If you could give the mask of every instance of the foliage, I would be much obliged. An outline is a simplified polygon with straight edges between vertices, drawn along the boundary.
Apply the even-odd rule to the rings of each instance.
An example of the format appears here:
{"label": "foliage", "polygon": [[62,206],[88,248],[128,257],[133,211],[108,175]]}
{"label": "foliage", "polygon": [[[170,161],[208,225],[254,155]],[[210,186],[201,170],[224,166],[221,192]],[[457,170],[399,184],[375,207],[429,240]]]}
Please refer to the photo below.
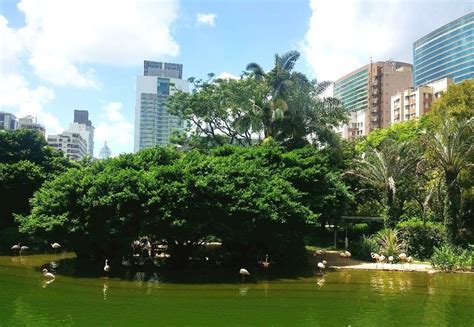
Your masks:
{"label": "foliage", "polygon": [[431,264],[436,268],[443,270],[460,270],[469,271],[474,269],[474,251],[465,249],[454,245],[449,244],[445,244],[440,247],[435,248],[433,255],[430,260]]}
{"label": "foliage", "polygon": [[13,213],[19,213],[23,214],[29,212],[29,199],[33,194],[42,184],[46,180],[50,179],[57,174],[62,172],[73,164],[63,157],[61,153],[54,150],[48,146],[43,136],[35,131],[23,129],[12,131],[4,131],[0,132],[0,197],[2,201],[0,208],[0,229],[14,226]]}
{"label": "foliage", "polygon": [[429,157],[434,166],[438,168],[444,174],[444,178],[446,190],[444,217],[446,226],[448,230],[448,235],[451,242],[460,242],[459,231],[463,224],[461,213],[461,205],[462,201],[461,190],[459,183],[459,176],[462,171],[466,170],[473,164],[474,156],[474,116],[469,119],[465,120],[445,119],[442,124],[443,128],[437,133],[430,132],[426,135],[425,142]]}
{"label": "foliage", "polygon": [[395,229],[390,229],[386,228],[373,235],[374,240],[379,247],[380,254],[384,254],[386,256],[395,256],[407,250],[407,245],[404,240],[399,237],[399,232]]}
{"label": "foliage", "polygon": [[266,73],[257,63],[250,63],[240,79],[215,79],[213,74],[209,74],[209,79],[204,81],[200,79],[190,78],[195,87],[192,93],[188,93],[177,91],[167,102],[169,112],[190,123],[188,130],[190,136],[187,141],[190,145],[202,148],[206,146],[211,147],[227,144],[233,144],[249,146],[264,139],[271,138],[291,148],[302,147],[311,139],[325,144],[334,142],[335,135],[331,129],[346,119],[346,113],[338,100],[322,95],[329,86],[329,82],[319,83],[315,80],[311,81],[303,74],[292,70],[300,54],[296,51],[291,51],[281,55],[276,55],[274,68]]}
{"label": "foliage", "polygon": [[404,186],[403,180],[408,178],[413,172],[419,160],[410,144],[402,143],[400,144],[393,141],[386,141],[379,150],[370,147],[360,158],[354,160],[354,168],[347,172],[357,177],[371,190],[380,192],[383,199],[386,210],[386,224],[393,227],[399,219],[401,214],[401,201],[397,201],[397,195],[404,191],[401,186]]}
{"label": "foliage", "polygon": [[354,255],[358,258],[365,260],[371,260],[371,253],[374,252],[379,252],[380,248],[375,237],[364,235],[362,235],[362,236],[359,240],[354,249]]}
{"label": "foliage", "polygon": [[439,247],[446,242],[447,239],[446,230],[443,224],[429,221],[427,222],[417,219],[414,219],[402,222],[397,225],[397,229],[399,230],[399,236],[407,245],[409,254],[421,259],[431,258],[435,247]]}
{"label": "foliage", "polygon": [[45,184],[33,197],[31,214],[18,216],[22,231],[48,238],[67,239],[79,257],[91,257],[98,260],[104,256],[116,258],[129,254],[131,241],[141,236],[146,236],[153,240],[166,240],[176,264],[185,264],[185,260],[199,244],[210,237],[221,240],[235,262],[254,262],[260,251],[268,251],[281,265],[290,265],[305,259],[303,239],[307,226],[314,223],[318,217],[334,217],[339,215],[351,199],[338,171],[332,170],[324,154],[316,149],[309,147],[288,152],[270,141],[263,146],[246,148],[228,146],[217,148],[209,155],[194,151],[179,153],[170,148],[155,148],[94,163],[90,166],[72,169]]}

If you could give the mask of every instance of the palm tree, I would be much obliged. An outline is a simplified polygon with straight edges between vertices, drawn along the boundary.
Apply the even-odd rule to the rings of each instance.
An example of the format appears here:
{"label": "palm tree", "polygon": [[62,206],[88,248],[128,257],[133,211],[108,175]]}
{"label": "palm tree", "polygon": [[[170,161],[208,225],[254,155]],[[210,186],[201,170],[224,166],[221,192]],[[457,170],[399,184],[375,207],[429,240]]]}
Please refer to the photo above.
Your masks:
{"label": "palm tree", "polygon": [[245,69],[258,80],[262,82],[265,88],[263,97],[255,101],[254,105],[258,108],[261,113],[264,127],[264,134],[265,138],[274,136],[274,122],[282,118],[284,113],[288,108],[287,101],[285,100],[289,90],[294,86],[298,86],[307,85],[309,82],[305,75],[299,72],[292,71],[296,62],[300,56],[299,51],[289,51],[282,55],[275,54],[275,60],[274,67],[271,71],[267,72],[257,63],[249,63]]}
{"label": "palm tree", "polygon": [[446,193],[444,214],[445,224],[448,230],[449,236],[452,242],[456,242],[458,231],[460,226],[461,206],[461,190],[458,179],[461,171],[466,168],[472,165],[472,157],[474,154],[474,141],[473,128],[474,118],[460,120],[447,118],[444,121],[441,129],[435,133],[428,133],[425,138],[425,143],[429,151],[429,154],[433,162],[444,174],[444,180],[447,192]]}
{"label": "palm tree", "polygon": [[410,173],[419,160],[414,154],[412,149],[407,143],[397,143],[393,141],[387,141],[382,145],[380,150],[373,148],[369,148],[367,152],[362,154],[362,158],[355,160],[355,168],[347,172],[358,177],[362,182],[366,184],[374,190],[382,193],[386,210],[386,225],[394,227],[400,215],[400,210],[397,206],[395,200],[396,200],[397,186],[403,177]]}

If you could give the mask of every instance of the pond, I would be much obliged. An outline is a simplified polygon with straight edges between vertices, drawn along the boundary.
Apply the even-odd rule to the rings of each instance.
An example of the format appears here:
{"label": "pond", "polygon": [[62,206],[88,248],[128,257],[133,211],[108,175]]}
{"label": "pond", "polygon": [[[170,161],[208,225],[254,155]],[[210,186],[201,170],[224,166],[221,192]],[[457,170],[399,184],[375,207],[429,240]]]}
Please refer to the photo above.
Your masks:
{"label": "pond", "polygon": [[157,280],[134,281],[100,278],[76,278],[59,275],[53,283],[47,285],[38,267],[54,256],[0,257],[0,326],[145,326],[312,326],[463,326],[474,326],[474,274],[434,274],[402,272],[364,271],[338,271],[308,278],[240,283],[204,284],[162,283]]}

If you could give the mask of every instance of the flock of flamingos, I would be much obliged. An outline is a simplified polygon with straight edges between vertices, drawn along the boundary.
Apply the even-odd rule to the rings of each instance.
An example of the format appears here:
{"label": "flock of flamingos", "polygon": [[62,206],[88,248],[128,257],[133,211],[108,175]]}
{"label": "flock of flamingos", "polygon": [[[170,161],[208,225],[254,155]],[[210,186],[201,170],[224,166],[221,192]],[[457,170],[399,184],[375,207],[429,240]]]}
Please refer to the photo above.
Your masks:
{"label": "flock of flamingos", "polygon": [[[387,262],[393,265],[395,258],[394,256],[389,256],[386,258],[383,254],[379,255],[378,253],[372,252],[371,255],[372,259],[374,259],[376,263],[376,269],[378,264],[383,264]],[[20,255],[24,252],[29,250],[29,247],[19,243],[12,246],[11,250],[18,253]],[[413,260],[413,258],[405,253],[398,254],[399,263],[411,263]],[[271,267],[270,266],[275,262],[269,261],[269,256],[270,255],[266,254],[265,261],[258,261],[259,265],[266,269]],[[321,260],[323,261],[317,263],[317,267],[319,268],[321,274],[323,274],[329,263],[325,260]],[[52,281],[55,279],[55,275],[49,272],[46,268],[42,270],[43,275],[47,280]],[[245,277],[250,276],[250,272],[245,268],[241,268],[239,271],[240,276],[242,277],[242,281],[245,282]],[[108,263],[108,259],[105,259],[103,270],[107,275],[110,271],[111,267]],[[339,254],[341,258],[349,259],[353,255],[348,251],[344,251]],[[55,242],[51,244],[51,248],[56,251],[61,248],[60,244]],[[326,252],[323,250],[319,250],[314,253],[315,256],[324,254]]]}

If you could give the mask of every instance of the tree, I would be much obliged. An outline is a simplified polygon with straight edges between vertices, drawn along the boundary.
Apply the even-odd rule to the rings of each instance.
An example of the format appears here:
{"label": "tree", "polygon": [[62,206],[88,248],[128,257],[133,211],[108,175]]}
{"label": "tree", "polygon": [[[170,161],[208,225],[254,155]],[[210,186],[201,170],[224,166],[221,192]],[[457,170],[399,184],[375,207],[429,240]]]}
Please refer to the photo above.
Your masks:
{"label": "tree", "polygon": [[0,229],[15,226],[13,218],[13,213],[26,214],[29,210],[29,200],[35,191],[39,189],[43,182],[62,172],[72,165],[61,153],[48,146],[43,136],[36,131],[22,129],[12,131],[0,131],[0,196],[3,204],[0,208]]}
{"label": "tree", "polygon": [[383,144],[379,150],[370,147],[363,155],[361,159],[356,159],[354,162],[355,167],[347,172],[356,176],[364,183],[373,190],[381,192],[386,210],[386,224],[393,228],[401,216],[402,201],[397,201],[397,193],[401,191],[398,187],[402,186],[402,180],[409,176],[413,176],[413,171],[420,158],[414,154],[412,147],[409,144],[390,141]]}
{"label": "tree", "polygon": [[460,119],[448,118],[442,123],[442,127],[436,132],[428,132],[425,139],[425,143],[428,149],[428,156],[432,161],[444,174],[446,188],[445,209],[444,220],[449,233],[449,237],[452,242],[459,241],[458,229],[462,226],[461,217],[461,189],[459,183],[459,176],[462,171],[473,165],[474,145],[474,136],[473,132],[474,118],[469,119]]}

